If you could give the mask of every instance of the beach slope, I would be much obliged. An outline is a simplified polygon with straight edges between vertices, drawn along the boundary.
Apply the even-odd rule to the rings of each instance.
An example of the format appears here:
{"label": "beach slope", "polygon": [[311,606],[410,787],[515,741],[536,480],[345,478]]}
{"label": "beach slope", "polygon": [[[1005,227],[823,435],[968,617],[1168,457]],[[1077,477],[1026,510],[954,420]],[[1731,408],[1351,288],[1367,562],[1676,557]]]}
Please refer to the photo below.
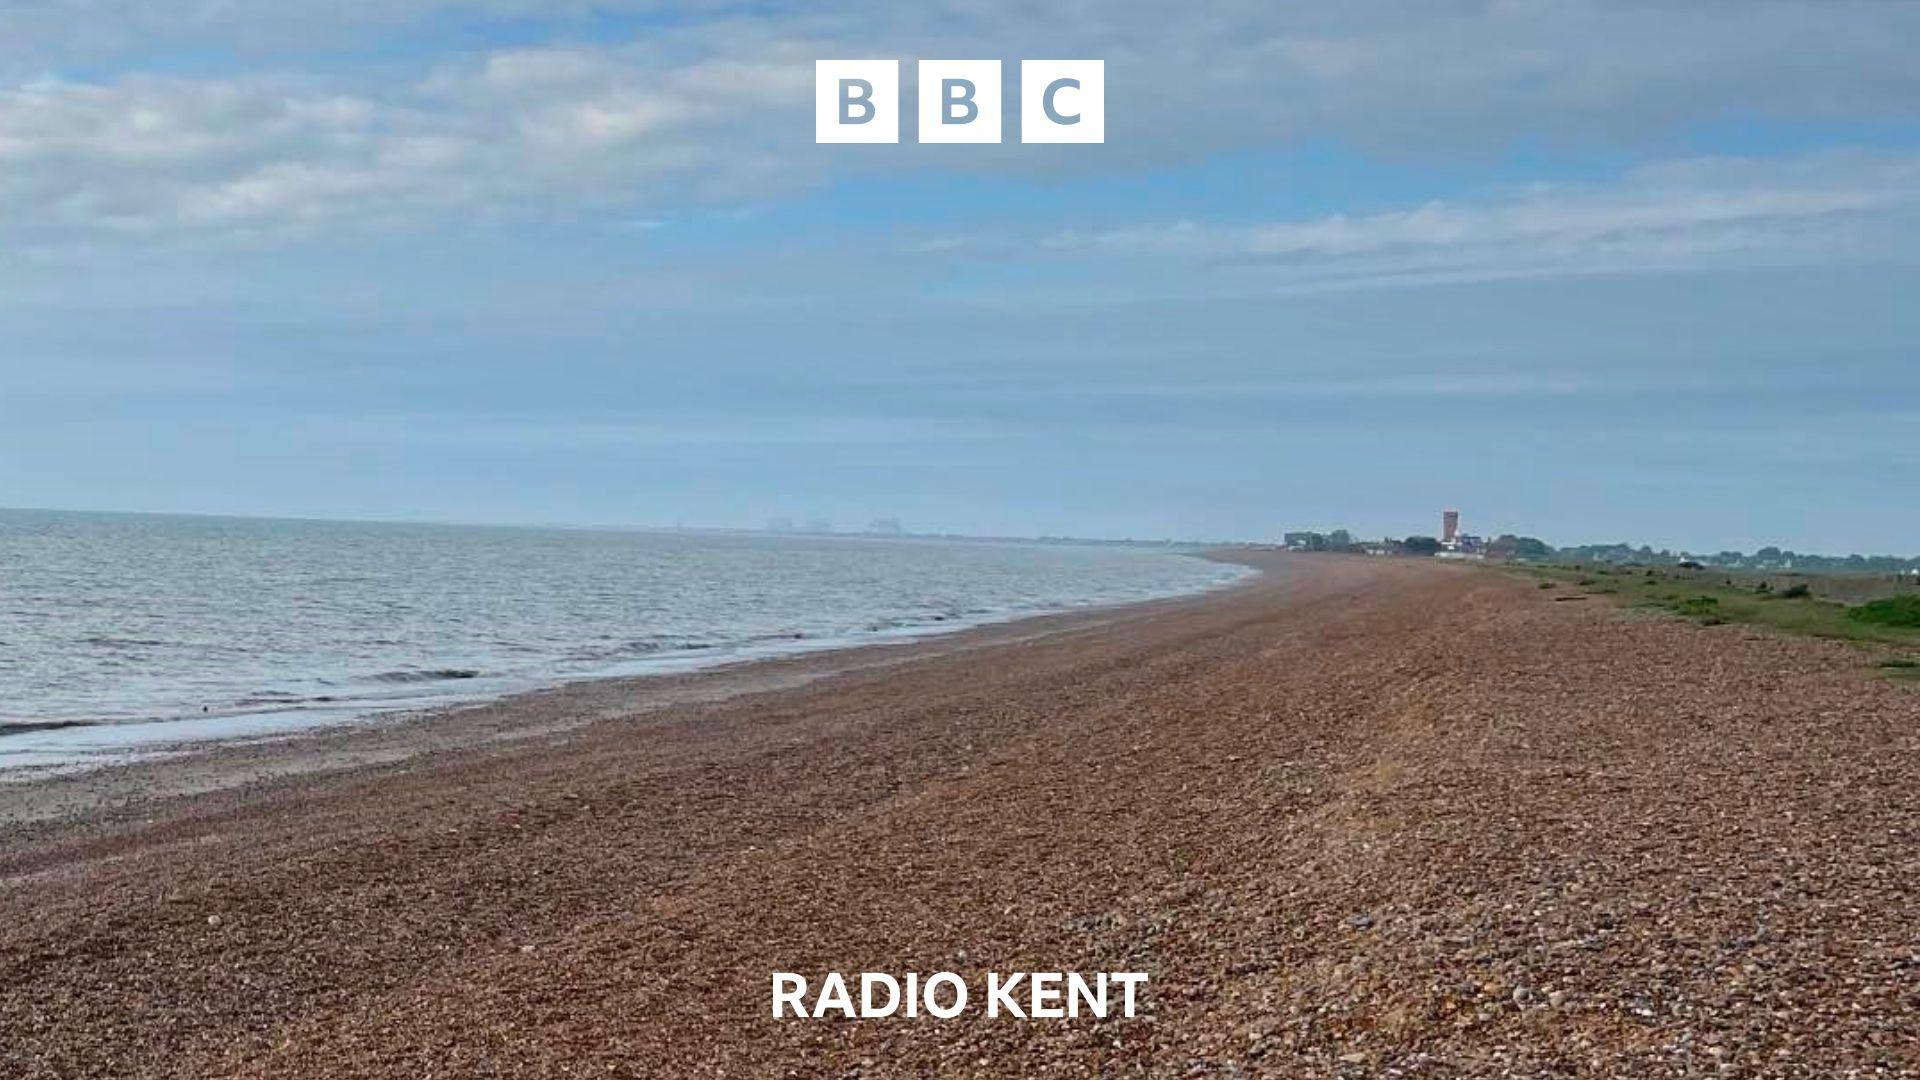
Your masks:
{"label": "beach slope", "polygon": [[[501,705],[473,722],[507,728],[519,709],[538,737],[433,740],[205,785],[217,789],[144,801],[63,799],[65,817],[23,814],[0,835],[0,1075],[15,1077],[1079,1076],[1414,1075],[1920,1075],[1920,689],[1875,676],[1872,656],[1853,646],[1634,615],[1482,569],[1403,560],[1260,556],[1266,575],[1221,593],[974,638],[800,677],[697,676],[642,711],[634,683]],[[950,971],[981,979],[986,971],[1145,971],[1151,978],[1135,1019],[772,1020],[771,972]],[[141,790],[138,768],[103,783],[121,796]],[[698,693],[702,679],[731,679],[728,693]]]}

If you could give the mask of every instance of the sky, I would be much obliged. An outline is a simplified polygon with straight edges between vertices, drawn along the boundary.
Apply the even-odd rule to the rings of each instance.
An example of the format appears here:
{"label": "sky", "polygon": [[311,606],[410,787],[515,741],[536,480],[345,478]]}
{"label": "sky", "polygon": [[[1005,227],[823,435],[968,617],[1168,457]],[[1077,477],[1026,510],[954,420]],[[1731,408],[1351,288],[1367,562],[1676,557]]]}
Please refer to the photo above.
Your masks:
{"label": "sky", "polygon": [[[642,0],[0,0],[0,505],[415,520],[756,527],[776,517],[983,534],[1263,539],[1297,527],[1430,535],[1451,506],[1469,531],[1685,547],[1920,554],[1920,4],[1887,0],[1426,0],[1314,3],[1105,0],[810,3]],[[830,58],[1105,60],[1106,143],[1021,145],[1010,93],[1004,145],[814,145],[812,61]]]}

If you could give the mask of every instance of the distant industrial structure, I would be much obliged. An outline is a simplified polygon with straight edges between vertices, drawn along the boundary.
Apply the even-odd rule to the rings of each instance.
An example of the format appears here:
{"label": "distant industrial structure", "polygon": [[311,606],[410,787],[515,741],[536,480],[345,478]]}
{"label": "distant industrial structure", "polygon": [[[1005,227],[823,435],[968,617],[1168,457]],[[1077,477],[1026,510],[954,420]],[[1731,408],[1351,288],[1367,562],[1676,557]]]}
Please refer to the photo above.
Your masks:
{"label": "distant industrial structure", "polygon": [[830,520],[818,517],[808,518],[799,523],[787,515],[768,518],[765,532],[799,535],[864,535],[898,537],[911,535],[898,517],[885,517],[872,519],[864,533],[857,530],[841,533]]}
{"label": "distant industrial structure", "polygon": [[1484,559],[1487,555],[1487,544],[1483,537],[1461,533],[1459,529],[1460,513],[1455,509],[1442,510],[1442,533],[1440,541],[1440,550],[1435,553],[1436,557],[1459,559]]}

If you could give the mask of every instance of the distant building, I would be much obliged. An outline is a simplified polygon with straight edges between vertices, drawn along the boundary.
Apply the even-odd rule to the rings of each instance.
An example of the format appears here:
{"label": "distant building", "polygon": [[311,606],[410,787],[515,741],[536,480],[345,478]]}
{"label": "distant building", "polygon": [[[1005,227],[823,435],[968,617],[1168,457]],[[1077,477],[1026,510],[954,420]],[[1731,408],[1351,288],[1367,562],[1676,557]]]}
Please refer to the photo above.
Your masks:
{"label": "distant building", "polygon": [[1458,510],[1449,509],[1442,512],[1442,529],[1437,556],[1444,558],[1467,559],[1485,559],[1488,554],[1488,541],[1484,537],[1462,533],[1459,528],[1460,514]]}
{"label": "distant building", "polygon": [[904,530],[902,524],[898,518],[889,517],[876,519],[870,523],[869,531],[875,534],[896,536],[903,534]]}
{"label": "distant building", "polygon": [[1484,558],[1487,551],[1487,541],[1484,537],[1462,533],[1459,528],[1460,514],[1458,510],[1449,509],[1442,512],[1442,528],[1440,540],[1441,554],[1456,557],[1467,557]]}

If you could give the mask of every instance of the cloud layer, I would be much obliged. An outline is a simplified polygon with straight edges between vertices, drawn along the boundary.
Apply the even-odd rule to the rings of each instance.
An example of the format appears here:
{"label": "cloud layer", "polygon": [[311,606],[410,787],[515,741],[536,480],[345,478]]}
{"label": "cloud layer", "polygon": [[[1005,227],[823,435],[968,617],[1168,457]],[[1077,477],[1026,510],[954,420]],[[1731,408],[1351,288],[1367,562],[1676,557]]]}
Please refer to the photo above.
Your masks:
{"label": "cloud layer", "polygon": [[457,214],[572,211],[599,206],[746,197],[793,181],[789,162],[770,152],[747,121],[808,89],[800,67],[761,60],[701,60],[679,65],[642,62],[639,50],[551,50],[496,51],[471,61],[449,63],[414,84],[370,91],[334,88],[311,78],[265,76],[218,80],[131,76],[100,84],[45,80],[0,93],[0,227],[51,235],[87,233],[295,236],[339,224],[405,225]]}
{"label": "cloud layer", "polygon": [[[1777,122],[1920,123],[1920,70],[1901,43],[1920,40],[1920,6],[1857,0],[1721,0],[1623,5],[1590,0],[1504,0],[1316,5],[1067,1],[1040,9],[1006,0],[924,5],[853,3],[824,14],[810,5],[645,2],[550,6],[516,0],[244,5],[175,0],[101,5],[53,0],[0,13],[0,137],[0,232],[55,241],[100,235],[285,237],[354,224],[380,227],[506,214],[645,213],[803,193],[833,175],[954,165],[908,146],[877,155],[821,154],[812,146],[808,107],[812,59],[824,55],[1105,56],[1110,70],[1110,144],[1098,158],[1001,149],[969,156],[965,168],[1006,172],[1173,167],[1211,153],[1334,138],[1388,157],[1459,156],[1533,140],[1579,140],[1648,150],[1687,126],[1751,116]],[[1236,241],[1252,256],[1296,249],[1306,255],[1465,228],[1526,231],[1525,220],[1464,222],[1442,208],[1389,219],[1276,228]],[[175,53],[243,49],[246,63],[180,63]],[[1545,226],[1550,243],[1579,225]],[[455,46],[399,47],[415,40],[460,42]]]}
{"label": "cloud layer", "polygon": [[1765,160],[1697,159],[1641,167],[1608,184],[1539,184],[1469,200],[1434,200],[1414,207],[1361,215],[1338,213],[1306,220],[1224,225],[1191,220],[1055,233],[1037,241],[1041,249],[1061,253],[1243,264],[1269,271],[1267,281],[1322,285],[1443,278],[1454,280],[1736,265],[1751,268],[1836,259],[1912,259],[1920,244],[1920,154],[1848,151]]}

